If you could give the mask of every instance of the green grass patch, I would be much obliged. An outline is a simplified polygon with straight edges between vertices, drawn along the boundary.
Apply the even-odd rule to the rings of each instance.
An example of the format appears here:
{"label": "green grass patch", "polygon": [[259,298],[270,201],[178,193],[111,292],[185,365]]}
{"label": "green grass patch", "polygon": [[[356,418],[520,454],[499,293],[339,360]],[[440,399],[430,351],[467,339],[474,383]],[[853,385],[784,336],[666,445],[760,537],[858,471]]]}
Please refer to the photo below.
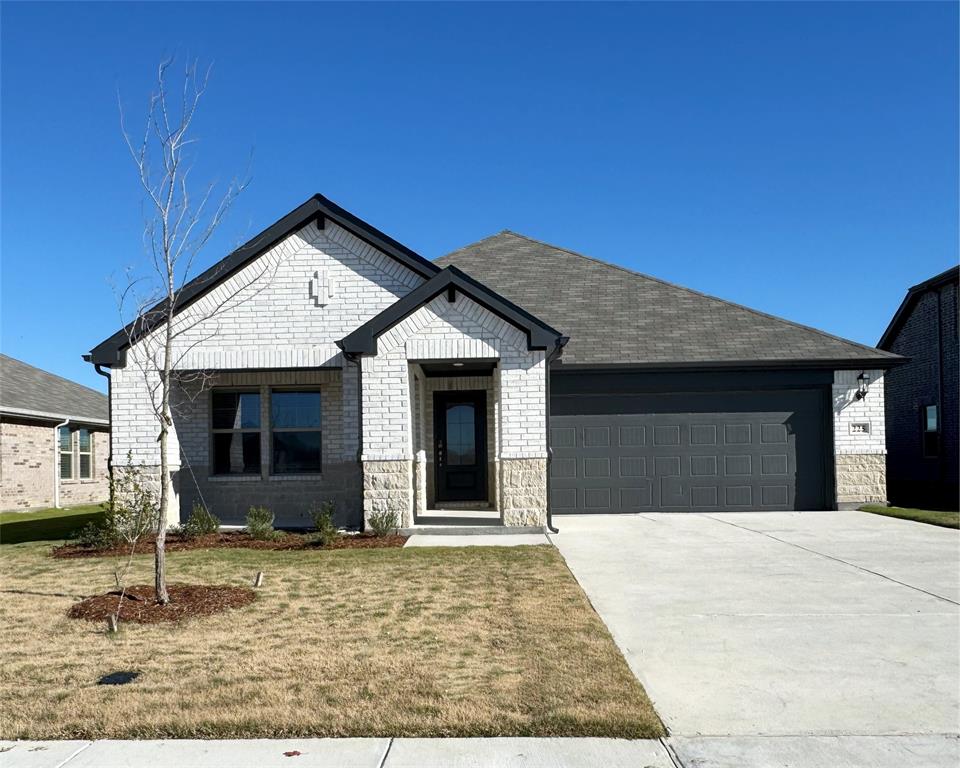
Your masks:
{"label": "green grass patch", "polygon": [[944,527],[960,529],[960,511],[946,511],[913,509],[896,507],[889,507],[881,505],[864,505],[859,509],[866,512]]}
{"label": "green grass patch", "polygon": [[100,519],[103,515],[103,505],[95,504],[62,509],[51,508],[32,512],[0,512],[0,544],[16,544],[34,541],[49,541],[69,538],[74,532],[84,527],[88,523]]}

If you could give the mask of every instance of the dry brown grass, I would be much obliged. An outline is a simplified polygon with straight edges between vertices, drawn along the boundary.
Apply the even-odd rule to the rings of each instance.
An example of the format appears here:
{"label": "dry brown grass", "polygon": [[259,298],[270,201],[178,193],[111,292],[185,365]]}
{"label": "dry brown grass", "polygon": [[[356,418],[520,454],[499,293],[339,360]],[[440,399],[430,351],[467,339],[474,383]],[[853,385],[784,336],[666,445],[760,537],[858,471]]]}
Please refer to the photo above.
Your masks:
{"label": "dry brown grass", "polygon": [[[0,674],[0,738],[560,735],[646,737],[664,734],[651,704],[556,550],[551,547],[270,552],[246,550],[188,551],[169,555],[170,578],[176,581],[248,585],[258,569],[266,572],[266,583],[251,607],[177,625],[126,625],[118,635],[108,636],[101,626],[65,617],[74,599],[112,589],[112,559],[57,560],[46,556],[50,544],[21,544],[0,547],[0,631],[3,653]],[[141,676],[129,686],[96,686],[100,676],[118,670],[137,670]],[[138,557],[129,583],[150,582],[150,556]]]}

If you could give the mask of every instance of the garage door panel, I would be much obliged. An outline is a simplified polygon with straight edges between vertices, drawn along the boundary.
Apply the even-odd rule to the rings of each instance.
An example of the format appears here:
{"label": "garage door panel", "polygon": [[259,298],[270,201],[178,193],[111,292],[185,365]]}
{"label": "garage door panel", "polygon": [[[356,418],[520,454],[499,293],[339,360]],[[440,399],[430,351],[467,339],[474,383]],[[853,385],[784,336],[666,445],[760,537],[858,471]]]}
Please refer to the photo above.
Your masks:
{"label": "garage door panel", "polygon": [[[603,413],[598,398],[589,397],[588,413],[576,414],[573,398],[565,398],[561,414],[551,415],[551,435],[560,438],[552,443],[551,498],[555,512],[598,512],[681,511],[820,508],[824,497],[824,458],[823,392],[802,390],[794,392],[766,393],[752,400],[747,393],[718,393],[708,397],[702,393],[690,397],[699,410],[689,413]],[[760,404],[781,406],[778,410],[722,410],[732,404],[742,407],[753,400]],[[669,402],[683,402],[683,394],[674,392]],[[629,398],[619,398],[617,405],[629,404]],[[638,398],[637,407],[649,402]],[[718,410],[708,412],[711,402]]]}

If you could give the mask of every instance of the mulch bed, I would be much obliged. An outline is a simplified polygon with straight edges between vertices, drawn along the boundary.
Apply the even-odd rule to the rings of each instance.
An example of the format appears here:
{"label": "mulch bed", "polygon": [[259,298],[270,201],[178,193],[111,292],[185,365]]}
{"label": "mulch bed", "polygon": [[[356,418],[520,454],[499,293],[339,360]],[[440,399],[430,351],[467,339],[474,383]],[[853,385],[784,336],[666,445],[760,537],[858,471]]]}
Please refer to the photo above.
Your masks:
{"label": "mulch bed", "polygon": [[[370,533],[347,534],[322,547],[317,544],[310,534],[279,532],[275,539],[265,540],[254,539],[244,531],[214,533],[194,538],[185,538],[175,534],[168,534],[166,541],[166,551],[178,551],[200,549],[239,548],[265,550],[313,550],[403,547],[407,538],[400,535],[377,537]],[[105,548],[97,548],[69,542],[53,549],[51,553],[53,557],[64,558],[124,556],[131,552],[128,545]],[[151,554],[154,550],[153,538],[147,537],[137,543],[136,554]]]}
{"label": "mulch bed", "polygon": [[[165,605],[157,604],[155,588],[151,585],[134,585],[125,591],[119,615],[120,621],[147,624],[166,622],[176,622],[184,619],[206,616],[249,605],[257,597],[251,588],[222,585],[194,585],[177,583],[168,585],[170,602]],[[90,597],[72,606],[66,614],[71,618],[102,622],[109,616],[116,614],[121,595],[119,589],[107,593]]]}

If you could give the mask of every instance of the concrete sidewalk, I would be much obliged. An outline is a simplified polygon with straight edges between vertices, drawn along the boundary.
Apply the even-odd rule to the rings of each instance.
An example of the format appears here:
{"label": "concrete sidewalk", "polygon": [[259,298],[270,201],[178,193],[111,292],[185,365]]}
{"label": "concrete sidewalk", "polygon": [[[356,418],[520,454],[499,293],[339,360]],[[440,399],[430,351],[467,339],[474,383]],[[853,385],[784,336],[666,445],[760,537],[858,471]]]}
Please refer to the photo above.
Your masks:
{"label": "concrete sidewalk", "polygon": [[500,768],[506,766],[526,768],[864,768],[955,768],[960,762],[960,742],[955,735],[928,735],[920,736],[685,737],[639,741],[581,738],[399,739],[358,738],[354,739],[90,741],[0,742],[0,765],[7,768],[319,768]]}
{"label": "concrete sidewalk", "polygon": [[666,747],[658,740],[634,741],[611,739],[508,738],[473,739],[360,739],[204,740],[17,742],[0,742],[0,764],[5,768],[191,768],[392,768],[492,768],[504,766],[568,768],[676,768]]}

